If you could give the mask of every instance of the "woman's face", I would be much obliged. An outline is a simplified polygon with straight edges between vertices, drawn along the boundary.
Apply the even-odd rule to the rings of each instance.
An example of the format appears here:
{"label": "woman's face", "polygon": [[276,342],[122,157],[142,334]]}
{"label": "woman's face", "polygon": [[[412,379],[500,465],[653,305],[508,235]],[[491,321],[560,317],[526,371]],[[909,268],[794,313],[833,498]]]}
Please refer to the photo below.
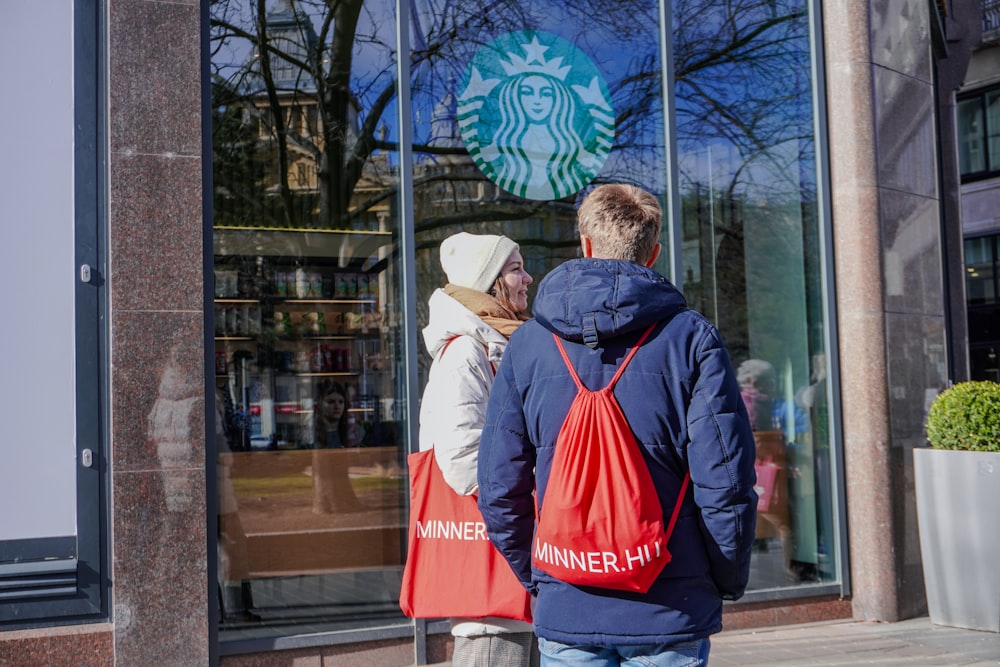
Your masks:
{"label": "woman's face", "polygon": [[536,123],[543,122],[549,117],[553,109],[555,92],[552,83],[547,79],[539,75],[529,75],[523,79],[518,88],[518,94],[526,114],[531,121]]}
{"label": "woman's face", "polygon": [[506,287],[511,299],[511,304],[516,312],[521,312],[526,310],[528,306],[527,288],[533,281],[532,277],[525,271],[523,264],[523,258],[518,250],[514,250],[503,267],[500,275],[500,279]]}
{"label": "woman's face", "polygon": [[322,400],[320,406],[321,414],[324,419],[330,422],[334,422],[339,421],[345,410],[345,397],[338,393],[332,393],[325,396]]}

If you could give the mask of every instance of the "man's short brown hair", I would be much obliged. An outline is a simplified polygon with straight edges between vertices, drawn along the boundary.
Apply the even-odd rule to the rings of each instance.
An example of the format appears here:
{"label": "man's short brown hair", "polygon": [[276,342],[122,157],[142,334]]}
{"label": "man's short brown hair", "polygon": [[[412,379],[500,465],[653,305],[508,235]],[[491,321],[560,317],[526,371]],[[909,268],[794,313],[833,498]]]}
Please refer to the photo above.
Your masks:
{"label": "man's short brown hair", "polygon": [[650,193],[636,186],[625,184],[608,184],[597,187],[585,198],[578,211],[577,217],[580,234],[590,239],[593,257],[625,260],[644,264],[650,258],[658,241],[662,223],[662,211],[658,200]]}

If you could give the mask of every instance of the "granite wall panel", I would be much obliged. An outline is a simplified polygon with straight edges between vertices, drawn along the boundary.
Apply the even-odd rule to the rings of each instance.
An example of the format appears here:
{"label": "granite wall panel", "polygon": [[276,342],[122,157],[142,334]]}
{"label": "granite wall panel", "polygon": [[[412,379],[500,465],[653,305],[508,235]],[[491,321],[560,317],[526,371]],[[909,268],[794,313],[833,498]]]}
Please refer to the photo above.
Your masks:
{"label": "granite wall panel", "polygon": [[203,248],[202,213],[202,159],[191,156],[124,153],[115,155],[111,165],[110,198],[112,205],[110,220],[110,242],[113,261],[111,275],[112,301],[117,311],[143,310],[202,311],[204,301],[200,286],[203,279],[202,252]]}
{"label": "granite wall panel", "polygon": [[201,79],[200,10],[197,2],[163,2],[147,0],[117,0],[110,5],[109,29],[110,45],[109,51],[110,139],[111,151],[118,153],[201,156]]}
{"label": "granite wall panel", "polygon": [[110,285],[113,529],[112,579],[115,664],[187,666],[209,664],[209,629],[206,484],[205,475],[205,372],[203,294],[201,7],[198,1],[117,0],[109,4],[109,164]]}
{"label": "granite wall panel", "polygon": [[930,198],[938,198],[938,138],[933,85],[882,66],[872,66],[876,115],[876,145],[878,164],[878,182],[880,187],[921,195]]}
{"label": "granite wall panel", "polygon": [[872,59],[875,64],[892,69],[902,74],[930,83],[932,79],[932,54],[929,47],[930,37],[930,19],[927,0],[880,0],[870,3],[871,45]]}

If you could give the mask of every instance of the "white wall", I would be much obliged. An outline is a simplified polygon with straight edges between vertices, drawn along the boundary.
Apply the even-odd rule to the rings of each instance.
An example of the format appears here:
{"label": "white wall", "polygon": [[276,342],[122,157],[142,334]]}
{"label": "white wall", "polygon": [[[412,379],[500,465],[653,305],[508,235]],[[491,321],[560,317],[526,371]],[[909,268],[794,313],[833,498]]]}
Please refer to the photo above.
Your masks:
{"label": "white wall", "polygon": [[5,2],[0,10],[0,62],[4,63],[0,84],[0,254],[2,321],[0,337],[0,456],[0,541],[76,534],[74,292],[77,269],[74,265],[73,5],[71,0],[40,0],[33,2]]}

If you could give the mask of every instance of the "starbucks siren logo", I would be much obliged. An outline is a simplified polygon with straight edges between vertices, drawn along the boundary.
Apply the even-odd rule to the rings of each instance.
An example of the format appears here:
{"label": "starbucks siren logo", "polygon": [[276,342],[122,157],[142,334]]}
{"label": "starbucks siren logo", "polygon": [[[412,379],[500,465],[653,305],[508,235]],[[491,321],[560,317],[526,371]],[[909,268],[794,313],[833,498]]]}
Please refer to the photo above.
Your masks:
{"label": "starbucks siren logo", "polygon": [[458,104],[458,117],[461,136],[476,165],[493,182],[503,189],[520,197],[536,200],[559,199],[575,193],[591,182],[601,169],[613,144],[615,128],[610,96],[601,74],[585,54],[567,41],[553,34],[533,31],[520,31],[505,34],[478,50],[466,71]]}

